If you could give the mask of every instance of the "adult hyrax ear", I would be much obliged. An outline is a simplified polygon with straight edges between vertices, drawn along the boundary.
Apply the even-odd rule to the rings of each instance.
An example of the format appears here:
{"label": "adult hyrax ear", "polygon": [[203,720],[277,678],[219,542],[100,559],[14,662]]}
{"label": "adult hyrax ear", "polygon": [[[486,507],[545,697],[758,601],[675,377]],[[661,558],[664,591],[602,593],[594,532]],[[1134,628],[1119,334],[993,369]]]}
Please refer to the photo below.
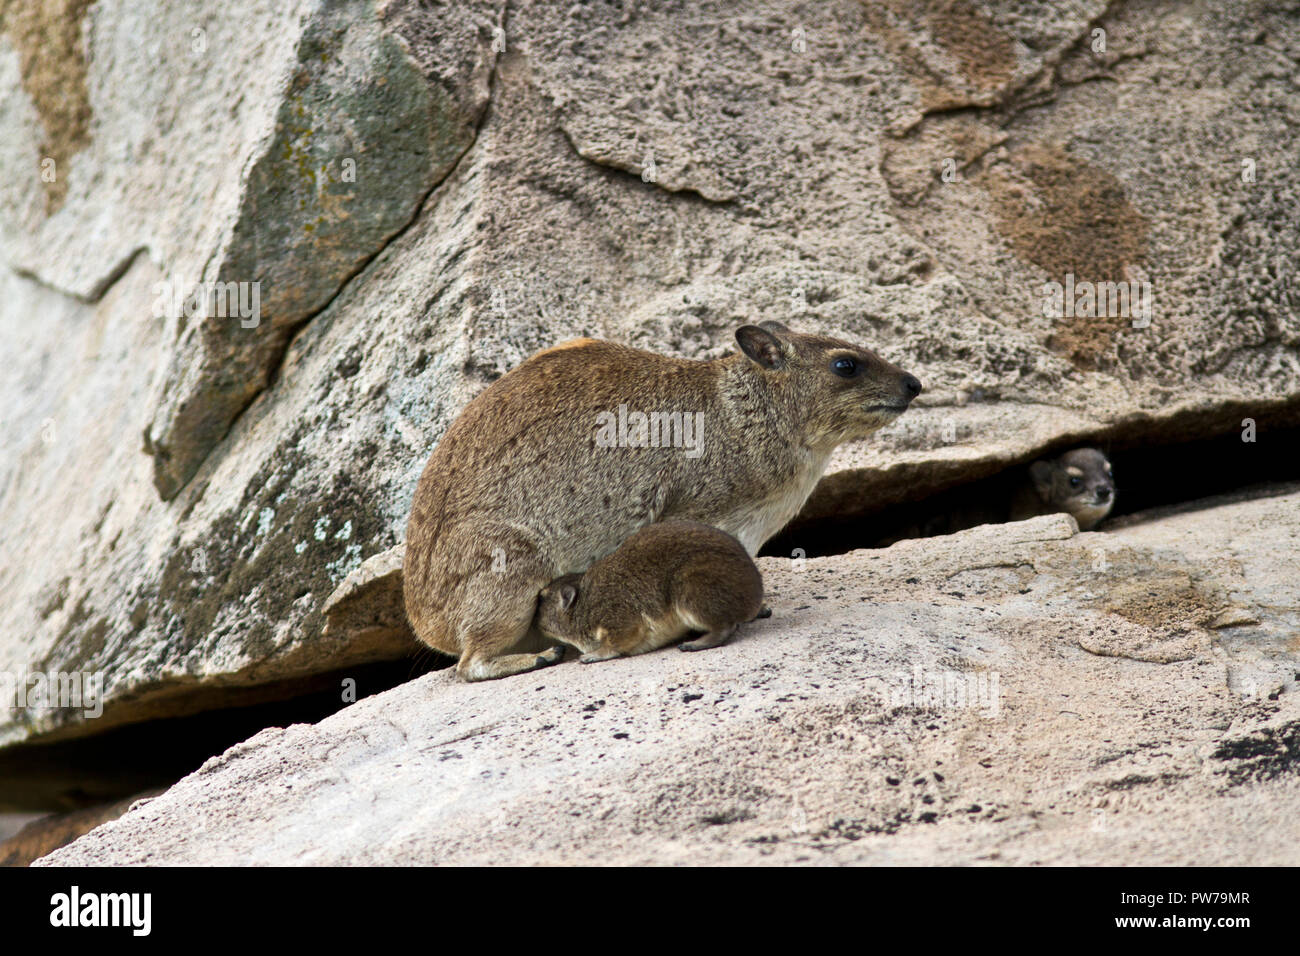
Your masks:
{"label": "adult hyrax ear", "polygon": [[784,351],[780,342],[774,334],[766,328],[753,325],[744,325],[736,331],[736,339],[745,355],[765,370],[776,370],[782,368],[785,363]]}
{"label": "adult hyrax ear", "polygon": [[775,320],[765,320],[759,323],[760,327],[769,331],[778,336],[789,336],[794,333],[786,326],[780,322]]}
{"label": "adult hyrax ear", "polygon": [[1048,461],[1036,461],[1030,467],[1030,476],[1036,491],[1044,501],[1049,501],[1053,484],[1054,466]]}

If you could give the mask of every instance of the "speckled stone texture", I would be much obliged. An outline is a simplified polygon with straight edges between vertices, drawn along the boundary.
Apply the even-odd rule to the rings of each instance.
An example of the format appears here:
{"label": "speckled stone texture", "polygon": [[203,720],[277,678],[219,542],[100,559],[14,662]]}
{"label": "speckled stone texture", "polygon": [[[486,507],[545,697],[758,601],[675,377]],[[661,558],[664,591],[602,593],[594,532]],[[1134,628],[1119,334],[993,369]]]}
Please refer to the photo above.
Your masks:
{"label": "speckled stone texture", "polygon": [[1296,704],[1295,607],[1300,606],[1300,490],[1287,496],[1223,502],[1210,510],[1170,515],[1110,534],[1077,532],[1072,518],[1052,516],[802,563],[762,558],[773,618],[746,625],[730,646],[689,655],[672,649],[591,666],[571,661],[496,682],[462,684],[440,671],[357,703],[318,724],[268,729],[219,756],[160,796],[45,858],[45,864],[704,864],[1300,864],[1300,710]]}

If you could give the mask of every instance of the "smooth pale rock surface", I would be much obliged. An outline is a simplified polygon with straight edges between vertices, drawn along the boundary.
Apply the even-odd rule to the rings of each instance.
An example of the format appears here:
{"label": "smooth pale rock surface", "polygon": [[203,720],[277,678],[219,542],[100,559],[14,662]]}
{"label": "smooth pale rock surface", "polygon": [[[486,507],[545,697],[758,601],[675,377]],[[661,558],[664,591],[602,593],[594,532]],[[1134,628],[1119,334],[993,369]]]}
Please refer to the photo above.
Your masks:
{"label": "smooth pale rock surface", "polygon": [[[669,650],[587,667],[573,661],[501,681],[467,685],[440,671],[357,703],[318,724],[268,729],[208,762],[162,795],[43,859],[43,864],[410,864],[439,863],[1300,864],[1300,723],[1292,610],[1300,601],[1300,491],[1286,496],[1222,503],[1211,511],[1171,516],[1109,534],[1079,532],[1067,516],[1052,516],[802,563],[762,559],[773,618],[751,624],[726,648],[691,655]],[[1261,645],[1290,636],[1269,664],[1287,660],[1292,673],[1267,680],[1259,660],[1238,655],[1213,624],[1231,607],[1256,615]]]}
{"label": "smooth pale rock surface", "polygon": [[[538,349],[584,333],[695,358],[727,352],[736,325],[768,318],[865,341],[927,384],[921,405],[872,442],[842,451],[812,512],[845,515],[888,494],[914,496],[1027,460],[1047,447],[1087,438],[1137,443],[1221,433],[1247,417],[1283,422],[1300,408],[1299,330],[1292,275],[1300,199],[1295,17],[1255,5],[943,3],[719,4],[695,0],[633,8],[614,4],[240,1],[216,7],[110,1],[36,4],[0,2],[0,335],[7,373],[0,380],[0,671],[99,672],[105,679],[105,715],[0,709],[0,745],[68,737],[217,705],[225,688],[246,692],[405,651],[390,630],[325,629],[327,598],[367,559],[400,545],[412,490],[430,449],[468,398]],[[1042,286],[1069,273],[1084,281],[1150,280],[1155,304],[1149,328],[1117,319],[1064,321],[1043,315]],[[155,313],[159,282],[184,290],[201,280],[263,281],[261,322]],[[357,158],[355,183],[343,178],[343,159]],[[55,41],[67,56],[36,55]]]}

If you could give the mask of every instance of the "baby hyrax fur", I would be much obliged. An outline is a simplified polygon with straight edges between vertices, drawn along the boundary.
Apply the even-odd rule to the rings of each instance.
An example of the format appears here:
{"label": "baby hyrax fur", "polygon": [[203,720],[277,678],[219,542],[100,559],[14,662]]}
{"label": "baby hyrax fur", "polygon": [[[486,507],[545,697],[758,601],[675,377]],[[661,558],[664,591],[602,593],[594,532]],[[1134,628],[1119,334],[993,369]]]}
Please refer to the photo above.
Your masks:
{"label": "baby hyrax fur", "polygon": [[1110,462],[1098,449],[1084,448],[1070,451],[1056,458],[1033,462],[1029,469],[1028,481],[1015,497],[1011,517],[1013,521],[1040,515],[1065,512],[1074,516],[1081,531],[1091,530],[1111,512],[1115,498],[1115,486]]}
{"label": "baby hyrax fur", "polygon": [[437,444],[417,485],[407,530],[403,591],[407,616],[417,636],[433,648],[458,657],[457,675],[470,681],[516,674],[561,659],[564,647],[550,647],[532,625],[538,594],[551,580],[584,571],[643,526],[673,519],[695,520],[733,534],[751,555],[797,513],[813,490],[837,444],[866,437],[898,417],[922,389],[919,380],[861,346],[832,338],[796,333],[775,322],[737,329],[738,352],[710,362],[672,358],[608,342],[580,339],[537,353],[472,399]]}
{"label": "baby hyrax fur", "polygon": [[763,585],[760,572],[740,542],[723,531],[693,521],[670,521],[647,526],[630,536],[617,550],[594,563],[584,575],[570,574],[559,578],[541,591],[536,624],[544,637],[573,646],[583,653],[583,663],[645,653],[672,643],[694,630],[704,634],[679,646],[682,651],[694,651],[720,646],[730,638],[737,625],[763,615]]}

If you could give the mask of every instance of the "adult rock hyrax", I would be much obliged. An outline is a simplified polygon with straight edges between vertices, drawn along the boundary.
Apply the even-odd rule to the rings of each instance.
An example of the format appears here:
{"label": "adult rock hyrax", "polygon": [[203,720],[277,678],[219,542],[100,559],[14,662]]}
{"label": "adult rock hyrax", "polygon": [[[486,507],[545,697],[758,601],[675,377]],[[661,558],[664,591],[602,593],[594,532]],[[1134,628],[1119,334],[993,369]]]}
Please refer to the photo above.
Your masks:
{"label": "adult rock hyrax", "polygon": [[898,417],[922,389],[919,380],[864,348],[836,339],[792,332],[777,322],[737,329],[738,352],[710,362],[667,357],[608,342],[580,338],[537,353],[476,396],[450,426],[429,459],[415,492],[406,537],[403,600],[416,636],[433,648],[458,657],[457,674],[468,681],[502,677],[560,660],[564,648],[550,646],[532,626],[540,589],[562,575],[584,571],[643,526],[672,519],[695,520],[733,534],[751,555],[796,514],[814,488],[837,444],[867,436]]}
{"label": "adult rock hyrax", "polygon": [[738,625],[763,615],[763,584],[760,572],[743,546],[730,534],[694,521],[669,521],[650,525],[632,534],[617,550],[595,562],[584,574],[567,574],[542,589],[535,625],[544,637],[582,650],[584,663],[644,653],[667,645],[696,630],[704,634],[678,646],[686,652],[724,645]]}
{"label": "adult rock hyrax", "polygon": [[1071,450],[1056,458],[1037,461],[1030,466],[1026,483],[1013,498],[1010,520],[1019,520],[1040,515],[1065,512],[1074,516],[1081,531],[1091,530],[1110,513],[1115,501],[1115,488],[1111,465],[1103,453],[1093,447]]}

